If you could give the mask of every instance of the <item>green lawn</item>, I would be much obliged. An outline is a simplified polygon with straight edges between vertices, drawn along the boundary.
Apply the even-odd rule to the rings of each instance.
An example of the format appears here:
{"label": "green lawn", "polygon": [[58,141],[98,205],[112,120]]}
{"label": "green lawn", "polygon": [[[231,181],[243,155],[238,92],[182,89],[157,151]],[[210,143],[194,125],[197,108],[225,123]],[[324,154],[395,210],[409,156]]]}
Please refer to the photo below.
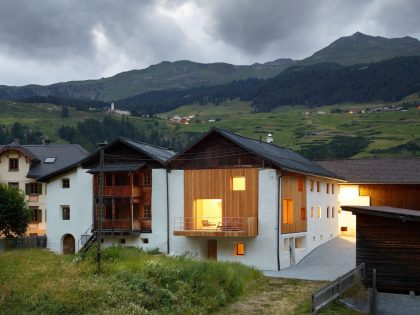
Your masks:
{"label": "green lawn", "polygon": [[[107,248],[103,254],[103,274],[95,275],[94,251],[83,259],[79,256],[58,256],[45,250],[14,250],[0,254],[0,314],[185,314],[206,314],[210,313],[223,314],[309,314],[311,292],[326,283],[324,282],[266,278],[254,269],[238,264],[194,259],[186,257],[170,257],[156,253],[146,253],[135,248]],[[342,305],[334,304],[320,314],[353,314]]]}

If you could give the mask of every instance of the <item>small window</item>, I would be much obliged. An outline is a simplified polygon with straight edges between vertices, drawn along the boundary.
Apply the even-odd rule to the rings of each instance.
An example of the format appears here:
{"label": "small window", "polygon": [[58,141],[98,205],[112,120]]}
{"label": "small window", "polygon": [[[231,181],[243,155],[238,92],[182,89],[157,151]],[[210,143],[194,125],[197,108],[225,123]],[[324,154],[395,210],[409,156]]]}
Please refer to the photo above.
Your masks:
{"label": "small window", "polygon": [[70,188],[70,179],[66,178],[64,179],[62,179],[62,188]]}
{"label": "small window", "polygon": [[314,218],[314,207],[311,207],[311,218]]}
{"label": "small window", "polygon": [[70,207],[68,206],[62,206],[62,220],[70,220]]}
{"label": "small window", "polygon": [[239,256],[244,256],[245,254],[245,243],[237,243],[236,246],[236,255]]}
{"label": "small window", "polygon": [[19,171],[19,159],[17,158],[10,158],[9,161],[9,171]]}
{"label": "small window", "polygon": [[143,218],[146,219],[150,219],[151,217],[151,205],[144,205],[143,208]]}
{"label": "small window", "polygon": [[25,186],[25,191],[26,195],[38,195],[42,194],[42,183],[27,183]]}
{"label": "small window", "polygon": [[293,200],[291,199],[283,199],[283,223],[286,224],[293,224]]}
{"label": "small window", "polygon": [[42,209],[40,209],[37,207],[29,207],[29,208],[31,212],[31,223],[41,223],[42,221]]}
{"label": "small window", "polygon": [[54,164],[56,160],[56,157],[47,157],[46,159],[45,157],[44,163],[47,164]]}
{"label": "small window", "polygon": [[314,180],[310,180],[310,191],[313,192],[314,190]]}
{"label": "small window", "polygon": [[149,173],[145,173],[143,179],[143,184],[146,186],[150,186],[151,184],[151,174]]}
{"label": "small window", "polygon": [[321,182],[317,181],[317,192],[320,192],[320,183]]}
{"label": "small window", "polygon": [[321,207],[318,207],[317,209],[318,213],[317,215],[319,219],[320,218],[322,217],[321,211]]}
{"label": "small window", "polygon": [[298,179],[298,191],[301,192],[303,191],[303,179],[304,178],[300,177]]}
{"label": "small window", "polygon": [[326,218],[329,218],[330,212],[330,207],[327,207],[326,212]]}
{"label": "small window", "polygon": [[306,220],[306,208],[302,207],[301,210],[301,220],[304,220],[302,221]]}
{"label": "small window", "polygon": [[334,194],[335,192],[335,184],[331,184],[331,193]]}
{"label": "small window", "polygon": [[246,188],[246,181],[244,176],[240,176],[242,177],[232,177],[232,190],[235,191],[244,191]]}
{"label": "small window", "polygon": [[329,187],[330,187],[329,183],[326,183],[326,193],[329,194]]}
{"label": "small window", "polygon": [[148,244],[149,242],[148,238],[143,238],[141,239],[144,244]]}
{"label": "small window", "polygon": [[336,217],[335,216],[335,207],[332,207],[332,218]]}
{"label": "small window", "polygon": [[19,189],[19,183],[17,182],[9,182],[8,185],[9,188],[18,189]]}

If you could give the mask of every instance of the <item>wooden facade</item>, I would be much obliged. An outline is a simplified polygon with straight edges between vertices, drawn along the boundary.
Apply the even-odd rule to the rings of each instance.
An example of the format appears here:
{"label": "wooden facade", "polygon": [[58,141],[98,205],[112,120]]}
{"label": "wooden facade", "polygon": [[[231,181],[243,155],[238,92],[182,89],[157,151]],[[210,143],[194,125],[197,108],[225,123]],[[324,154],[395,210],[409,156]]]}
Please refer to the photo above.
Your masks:
{"label": "wooden facade", "polygon": [[[306,232],[307,228],[306,207],[307,203],[306,188],[306,177],[302,175],[292,174],[281,176],[281,202],[281,226],[281,234],[302,232]],[[287,206],[291,205],[293,211],[288,213]]]}
{"label": "wooden facade", "polygon": [[[118,172],[112,173],[108,172],[104,174],[104,198],[103,219],[102,226],[104,231],[120,231],[151,232],[151,194],[152,190],[151,183],[151,169],[144,169],[136,172]],[[96,226],[97,224],[99,199],[98,201],[99,189],[99,174],[95,174],[93,183],[94,187],[95,213],[94,221]]]}
{"label": "wooden facade", "polygon": [[420,185],[400,184],[402,185],[390,184],[359,184],[359,196],[370,196],[370,206],[387,206],[399,208],[411,209],[416,210],[420,210]]}
{"label": "wooden facade", "polygon": [[383,291],[392,291],[408,293],[410,291],[420,292],[420,222],[406,221],[396,218],[388,218],[362,214],[357,214],[356,251],[356,264],[365,263],[366,269],[367,286],[372,286],[372,271],[375,267],[377,271],[377,289]]}
{"label": "wooden facade", "polygon": [[[223,169],[212,169],[186,170],[184,174],[184,220],[181,228],[173,233],[176,235],[193,236],[256,236],[258,225],[258,168],[225,168]],[[214,226],[197,228],[197,223],[194,219],[197,215],[195,204],[197,200],[202,200],[204,199],[221,200],[222,206],[222,219]],[[245,178],[245,190],[235,191],[232,186],[234,177]],[[204,217],[203,221],[208,221]]]}

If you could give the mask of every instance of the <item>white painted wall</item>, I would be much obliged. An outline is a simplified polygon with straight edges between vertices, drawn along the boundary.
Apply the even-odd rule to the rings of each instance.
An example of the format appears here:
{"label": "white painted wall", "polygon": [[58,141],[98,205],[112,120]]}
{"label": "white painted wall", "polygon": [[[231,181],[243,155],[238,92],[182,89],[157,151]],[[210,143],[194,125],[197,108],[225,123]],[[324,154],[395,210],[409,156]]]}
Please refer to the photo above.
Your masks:
{"label": "white painted wall", "polygon": [[[346,205],[370,206],[370,196],[359,196],[359,185],[355,185],[339,184],[339,201],[340,207]],[[339,215],[339,224],[340,228],[343,227],[347,227],[347,232],[342,232],[342,234],[347,235],[351,235],[356,236],[356,216],[350,212],[346,211],[342,211]]]}
{"label": "white painted wall", "polygon": [[[65,234],[71,234],[75,239],[77,252],[77,243],[81,236],[89,227],[92,223],[93,186],[92,185],[92,175],[87,173],[85,169],[78,167],[67,173],[55,178],[46,184],[48,189],[47,198],[48,209],[47,218],[47,226],[48,230],[47,239],[47,247],[57,253],[62,253],[63,247],[62,241]],[[70,205],[70,220],[62,220],[62,205]],[[70,178],[70,188],[62,188],[62,178]]]}

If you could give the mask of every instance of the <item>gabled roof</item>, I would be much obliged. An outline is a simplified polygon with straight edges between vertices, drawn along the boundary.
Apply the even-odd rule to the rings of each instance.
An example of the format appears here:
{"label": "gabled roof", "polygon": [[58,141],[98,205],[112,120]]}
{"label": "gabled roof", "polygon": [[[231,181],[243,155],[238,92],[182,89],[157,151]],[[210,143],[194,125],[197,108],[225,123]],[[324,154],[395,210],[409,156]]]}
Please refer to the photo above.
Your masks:
{"label": "gabled roof", "polygon": [[[0,153],[9,150],[16,150],[21,152],[27,156],[32,162],[27,177],[39,179],[54,173],[60,170],[68,167],[79,161],[83,158],[87,156],[88,152],[78,144],[53,144],[31,145],[23,145],[14,144],[0,147]],[[48,163],[47,158],[55,158],[53,162]]]}
{"label": "gabled roof", "polygon": [[345,179],[350,183],[383,184],[420,184],[420,158],[368,158],[366,159],[360,159],[326,160],[316,161],[317,164],[339,175]]}
{"label": "gabled roof", "polygon": [[[166,161],[171,157],[175,155],[174,151],[164,148],[145,143],[122,137],[119,137],[102,148],[106,151],[109,148],[117,144],[118,143],[122,143],[140,153],[145,155],[152,160],[164,166],[166,165]],[[99,149],[81,161],[81,163],[83,166],[93,161],[99,161]],[[129,162],[135,162],[135,157],[132,159],[134,160]]]}
{"label": "gabled roof", "polygon": [[181,153],[170,160],[176,160],[177,157],[180,156],[212,133],[217,133],[221,135],[245,150],[265,160],[269,161],[281,169],[294,172],[310,175],[312,175],[341,180],[341,178],[333,172],[327,170],[299,154],[289,149],[280,147],[273,144],[268,143],[241,136],[226,130],[218,128],[213,128]]}

